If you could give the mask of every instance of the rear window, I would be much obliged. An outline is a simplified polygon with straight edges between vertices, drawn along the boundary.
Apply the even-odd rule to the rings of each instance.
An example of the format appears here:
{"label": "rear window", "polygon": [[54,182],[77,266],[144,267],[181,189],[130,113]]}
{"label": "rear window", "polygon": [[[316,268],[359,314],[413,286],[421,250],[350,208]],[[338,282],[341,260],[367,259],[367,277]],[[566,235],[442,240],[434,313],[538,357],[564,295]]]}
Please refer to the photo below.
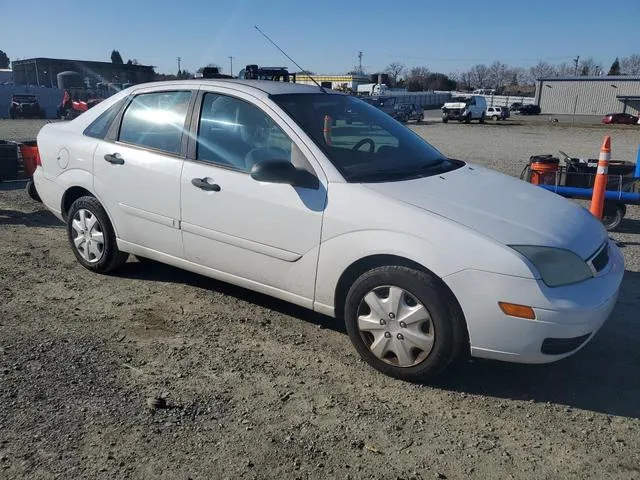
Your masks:
{"label": "rear window", "polygon": [[105,138],[113,121],[116,117],[126,100],[126,98],[114,104],[106,110],[87,127],[83,133],[87,136],[95,138]]}

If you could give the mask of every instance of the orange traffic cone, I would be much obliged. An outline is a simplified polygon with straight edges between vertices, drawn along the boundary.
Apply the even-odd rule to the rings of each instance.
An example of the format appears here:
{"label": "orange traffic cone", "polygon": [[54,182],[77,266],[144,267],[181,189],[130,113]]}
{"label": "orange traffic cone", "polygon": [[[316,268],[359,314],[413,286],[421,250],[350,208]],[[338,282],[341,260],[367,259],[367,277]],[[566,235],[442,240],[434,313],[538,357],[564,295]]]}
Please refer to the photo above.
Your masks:
{"label": "orange traffic cone", "polygon": [[590,211],[596,218],[601,219],[603,213],[607,182],[608,167],[611,156],[611,141],[610,136],[605,136],[600,152],[597,170],[591,202]]}

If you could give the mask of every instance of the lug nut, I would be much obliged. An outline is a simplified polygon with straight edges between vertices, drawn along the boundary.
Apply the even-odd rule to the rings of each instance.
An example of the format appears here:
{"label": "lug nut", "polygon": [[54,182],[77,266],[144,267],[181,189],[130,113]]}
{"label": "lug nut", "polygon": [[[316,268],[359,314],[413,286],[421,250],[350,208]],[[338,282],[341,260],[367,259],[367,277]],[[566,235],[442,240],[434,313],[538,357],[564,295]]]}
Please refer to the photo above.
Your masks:
{"label": "lug nut", "polygon": [[391,338],[391,333],[389,332],[385,332],[385,338]]}
{"label": "lug nut", "polygon": [[403,335],[399,333],[398,335],[397,333],[397,339],[399,340],[403,340],[404,338],[404,336]]}
{"label": "lug nut", "polygon": [[407,326],[405,322],[401,321],[399,324],[401,328],[406,328],[406,326]]}
{"label": "lug nut", "polygon": [[395,318],[395,314],[393,313],[389,313],[389,317],[390,319],[394,319]]}
{"label": "lug nut", "polygon": [[380,325],[384,325],[382,326],[386,325],[386,321],[384,319],[380,319]]}

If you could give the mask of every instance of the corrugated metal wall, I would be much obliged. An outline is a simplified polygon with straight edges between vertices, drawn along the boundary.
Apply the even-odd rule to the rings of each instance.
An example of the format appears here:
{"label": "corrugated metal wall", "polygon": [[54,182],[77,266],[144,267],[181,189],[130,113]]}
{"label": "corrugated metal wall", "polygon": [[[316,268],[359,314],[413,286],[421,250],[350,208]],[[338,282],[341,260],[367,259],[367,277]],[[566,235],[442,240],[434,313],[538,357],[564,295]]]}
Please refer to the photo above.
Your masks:
{"label": "corrugated metal wall", "polygon": [[[619,95],[631,95],[640,96],[640,78],[623,79],[625,77],[606,77],[595,80],[587,79],[583,80],[573,79],[562,80],[554,79],[545,79],[537,81],[536,97],[543,113],[554,114],[572,114],[575,107],[575,113],[582,115],[603,115],[615,112],[623,112],[624,103],[615,97]],[[640,106],[638,101],[629,101],[626,113],[637,114]]]}

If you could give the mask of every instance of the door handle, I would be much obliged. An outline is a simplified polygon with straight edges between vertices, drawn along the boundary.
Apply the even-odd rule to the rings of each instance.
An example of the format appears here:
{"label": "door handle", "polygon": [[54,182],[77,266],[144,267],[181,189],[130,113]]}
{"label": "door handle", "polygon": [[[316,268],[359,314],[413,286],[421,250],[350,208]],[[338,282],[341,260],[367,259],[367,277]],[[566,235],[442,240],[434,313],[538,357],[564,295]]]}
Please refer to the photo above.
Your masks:
{"label": "door handle", "polygon": [[110,163],[120,165],[124,164],[124,160],[120,155],[119,153],[116,153],[112,154],[105,154],[104,157],[105,160]]}
{"label": "door handle", "polygon": [[213,183],[209,183],[210,178],[207,177],[203,178],[193,178],[190,183],[196,187],[206,191],[210,191],[219,192],[222,188],[217,184]]}

